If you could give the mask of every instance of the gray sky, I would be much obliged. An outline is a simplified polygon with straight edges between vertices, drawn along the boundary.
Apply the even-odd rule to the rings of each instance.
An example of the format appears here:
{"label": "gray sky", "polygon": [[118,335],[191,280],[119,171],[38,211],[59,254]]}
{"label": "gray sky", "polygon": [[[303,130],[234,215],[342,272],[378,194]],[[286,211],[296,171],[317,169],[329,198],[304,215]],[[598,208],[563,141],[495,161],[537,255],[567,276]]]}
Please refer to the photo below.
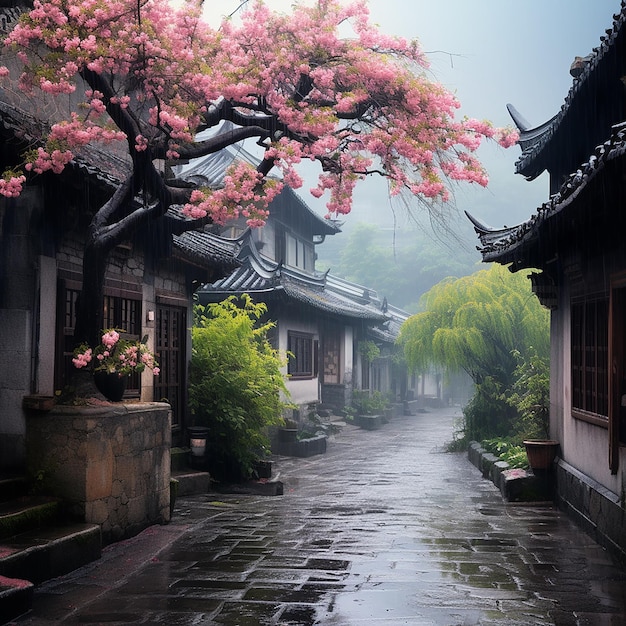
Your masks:
{"label": "gray sky", "polygon": [[[613,14],[620,10],[620,0],[373,0],[369,0],[371,18],[384,32],[419,40],[431,59],[431,74],[458,96],[462,106],[459,115],[491,120],[496,126],[512,124],[506,109],[506,103],[512,103],[532,126],[542,123],[558,112],[572,83],[569,68],[576,55],[585,56],[600,43],[600,38],[613,22]],[[491,177],[488,189],[460,187],[455,192],[457,208],[462,212],[466,210],[492,226],[511,225],[527,219],[549,195],[546,175],[531,183],[514,173],[514,164],[520,153],[518,146],[505,150],[488,144],[478,152]],[[375,180],[356,190],[353,214],[345,220],[389,223],[390,205],[384,181]],[[208,0],[206,11],[215,15],[230,13],[240,4],[239,0],[223,0],[212,3]],[[292,0],[265,0],[267,6],[288,12]],[[309,183],[298,192],[312,207],[323,209],[308,192]]]}

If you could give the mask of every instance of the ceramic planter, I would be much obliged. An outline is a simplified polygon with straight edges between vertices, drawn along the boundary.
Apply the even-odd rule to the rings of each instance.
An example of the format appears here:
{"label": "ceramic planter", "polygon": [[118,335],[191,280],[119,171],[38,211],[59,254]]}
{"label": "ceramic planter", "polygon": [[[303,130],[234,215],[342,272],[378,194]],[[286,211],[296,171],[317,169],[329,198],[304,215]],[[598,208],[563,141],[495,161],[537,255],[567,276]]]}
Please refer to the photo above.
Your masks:
{"label": "ceramic planter", "polygon": [[128,376],[121,376],[116,373],[111,373],[102,370],[94,372],[94,382],[99,391],[109,400],[114,402],[118,402],[122,400],[127,384]]}
{"label": "ceramic planter", "polygon": [[524,443],[530,466],[534,470],[547,470],[551,468],[557,454],[559,445],[558,441],[552,440],[525,440]]}

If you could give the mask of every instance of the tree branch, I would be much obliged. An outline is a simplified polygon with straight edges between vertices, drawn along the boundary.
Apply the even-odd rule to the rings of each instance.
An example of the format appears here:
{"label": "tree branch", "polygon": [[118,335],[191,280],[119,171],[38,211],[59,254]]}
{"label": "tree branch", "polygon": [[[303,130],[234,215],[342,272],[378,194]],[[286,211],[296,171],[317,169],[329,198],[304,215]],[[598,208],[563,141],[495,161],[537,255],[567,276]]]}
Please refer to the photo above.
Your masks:
{"label": "tree branch", "polygon": [[245,127],[240,127],[217,135],[207,140],[182,146],[177,151],[182,159],[189,159],[203,156],[214,153],[240,141],[253,137],[266,138],[269,136],[269,132],[260,126],[249,126]]}

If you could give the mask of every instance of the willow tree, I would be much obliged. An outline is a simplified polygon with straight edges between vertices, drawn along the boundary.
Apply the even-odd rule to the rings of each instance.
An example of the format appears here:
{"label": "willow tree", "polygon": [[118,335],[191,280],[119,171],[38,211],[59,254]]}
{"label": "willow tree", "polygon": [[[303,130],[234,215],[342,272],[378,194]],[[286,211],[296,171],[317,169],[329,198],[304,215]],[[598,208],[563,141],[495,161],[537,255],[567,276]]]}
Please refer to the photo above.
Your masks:
{"label": "willow tree", "polygon": [[[5,88],[17,88],[35,98],[59,99],[56,118],[0,180],[0,194],[16,197],[33,176],[50,171],[59,174],[87,143],[114,143],[127,155],[127,175],[115,193],[96,210],[85,238],[82,291],[78,303],[75,337],[77,343],[97,344],[102,320],[101,306],[106,259],[114,247],[155,220],[163,220],[172,205],[183,206],[189,221],[179,228],[191,229],[244,215],[252,227],[265,223],[268,205],[285,184],[297,189],[302,183],[296,167],[304,158],[319,164],[319,179],[311,194],[328,197],[328,214],[349,213],[354,186],[367,175],[387,178],[392,195],[406,191],[432,211],[448,200],[450,181],[463,181],[485,185],[488,179],[474,152],[485,137],[509,147],[517,137],[476,119],[456,119],[457,99],[426,74],[427,62],[417,43],[382,34],[371,23],[363,0],[345,4],[337,0],[319,0],[311,5],[295,4],[290,14],[273,13],[260,1],[251,2],[238,20],[225,20],[215,29],[202,16],[202,0],[171,3],[165,0],[36,0],[5,40],[5,54],[15,53],[15,63],[0,67]],[[219,188],[190,188],[168,178],[166,166],[216,152],[245,139],[254,139],[265,152],[258,168],[237,160],[230,166]],[[227,121],[230,129],[202,141],[195,140],[199,131],[219,128]],[[275,168],[281,177],[267,176]]]}
{"label": "willow tree", "polygon": [[511,273],[505,268],[497,264],[466,277],[442,281],[425,294],[422,299],[423,311],[409,318],[402,327],[399,338],[409,367],[416,371],[423,371],[432,365],[442,365],[452,371],[465,371],[475,383],[476,392],[465,412],[469,437],[477,438],[507,434],[517,411],[506,400],[515,382],[516,371],[520,361],[528,362],[537,357],[548,360],[549,354],[549,315],[532,292],[526,272]]}

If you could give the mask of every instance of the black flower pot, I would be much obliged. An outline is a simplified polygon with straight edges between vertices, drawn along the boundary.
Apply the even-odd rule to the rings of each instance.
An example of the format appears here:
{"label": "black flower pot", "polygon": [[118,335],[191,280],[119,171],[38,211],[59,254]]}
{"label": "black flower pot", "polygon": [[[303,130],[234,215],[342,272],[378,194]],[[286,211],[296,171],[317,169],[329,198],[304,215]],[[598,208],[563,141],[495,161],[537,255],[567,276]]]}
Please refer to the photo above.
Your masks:
{"label": "black flower pot", "polygon": [[122,400],[126,388],[128,376],[121,376],[116,373],[111,373],[104,371],[94,371],[94,382],[99,391],[110,401],[118,402]]}

